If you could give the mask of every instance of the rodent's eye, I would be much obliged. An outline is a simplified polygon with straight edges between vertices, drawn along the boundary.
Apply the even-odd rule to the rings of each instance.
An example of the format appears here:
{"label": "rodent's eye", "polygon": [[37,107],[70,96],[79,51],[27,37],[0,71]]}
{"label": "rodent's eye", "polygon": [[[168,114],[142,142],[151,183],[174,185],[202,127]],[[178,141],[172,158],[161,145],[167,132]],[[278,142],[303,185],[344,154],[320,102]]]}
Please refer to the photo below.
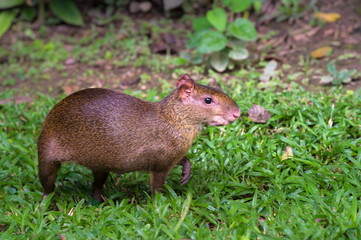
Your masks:
{"label": "rodent's eye", "polygon": [[211,104],[212,103],[212,99],[207,97],[208,98],[204,98],[206,99],[204,100],[206,104]]}

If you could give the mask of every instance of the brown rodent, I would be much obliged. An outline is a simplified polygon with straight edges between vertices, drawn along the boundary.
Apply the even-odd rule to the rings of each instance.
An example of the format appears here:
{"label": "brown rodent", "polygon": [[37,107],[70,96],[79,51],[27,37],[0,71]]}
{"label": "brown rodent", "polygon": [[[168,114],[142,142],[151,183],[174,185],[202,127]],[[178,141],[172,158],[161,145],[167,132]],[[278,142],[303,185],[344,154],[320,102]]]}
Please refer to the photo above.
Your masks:
{"label": "brown rodent", "polygon": [[135,171],[147,171],[151,173],[151,186],[152,194],[161,189],[170,170],[177,164],[183,165],[183,177],[181,184],[185,184],[190,179],[190,160],[185,157],[194,140],[200,132],[202,124],[217,126],[229,124],[237,119],[240,115],[240,109],[233,100],[221,91],[213,88],[195,83],[187,73],[177,81],[177,88],[161,101],[152,103],[115,91],[104,89],[87,89],[76,92],[63,99],[52,108],[44,121],[38,141],[39,178],[44,190],[43,200],[49,194],[54,191],[54,182],[61,164],[65,162],[75,162],[85,166],[92,170],[94,176],[93,197],[102,203],[102,186],[110,172],[123,173]]}

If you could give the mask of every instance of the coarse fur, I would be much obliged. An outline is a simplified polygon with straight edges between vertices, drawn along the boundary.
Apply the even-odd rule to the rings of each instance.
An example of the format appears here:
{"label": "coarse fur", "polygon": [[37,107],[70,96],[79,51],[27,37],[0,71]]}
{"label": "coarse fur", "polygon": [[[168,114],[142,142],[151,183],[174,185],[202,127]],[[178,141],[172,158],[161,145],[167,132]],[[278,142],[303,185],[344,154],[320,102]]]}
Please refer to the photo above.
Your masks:
{"label": "coarse fur", "polygon": [[[151,181],[152,195],[157,190],[161,189],[169,172],[177,163],[184,166],[182,184],[188,182],[190,175],[190,164],[189,159],[185,157],[193,142],[200,132],[202,124],[219,125],[224,125],[232,122],[239,117],[240,111],[235,102],[229,97],[219,90],[195,83],[187,74],[178,79],[177,88],[160,102],[151,103],[119,92],[105,89],[86,89],[73,93],[56,104],[47,116],[42,127],[38,142],[39,179],[44,189],[43,199],[54,190],[54,182],[59,168],[63,162],[75,162],[85,166],[92,170],[94,175],[93,195],[97,200],[102,201],[101,190],[109,172],[123,173],[135,171],[145,171],[151,173]],[[205,98],[212,98],[212,103],[205,103]]]}

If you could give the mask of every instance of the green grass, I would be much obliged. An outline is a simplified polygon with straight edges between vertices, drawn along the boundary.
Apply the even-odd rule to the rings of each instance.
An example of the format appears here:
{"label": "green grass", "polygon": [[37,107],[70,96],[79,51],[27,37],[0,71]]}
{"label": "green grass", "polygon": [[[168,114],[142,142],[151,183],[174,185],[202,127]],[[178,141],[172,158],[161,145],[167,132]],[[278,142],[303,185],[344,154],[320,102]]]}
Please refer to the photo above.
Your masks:
{"label": "green grass", "polygon": [[[243,83],[234,79],[228,89],[232,89],[232,95],[244,113],[238,122],[220,128],[206,127],[187,155],[192,161],[192,179],[184,186],[179,186],[181,167],[175,167],[167,179],[164,195],[157,194],[154,199],[150,198],[149,174],[135,172],[118,176],[114,174],[107,180],[104,193],[109,199],[108,204],[97,204],[91,197],[91,172],[83,167],[73,164],[63,166],[59,172],[55,194],[38,206],[43,192],[37,176],[36,142],[42,122],[50,108],[58,101],[45,96],[39,96],[32,105],[24,104],[1,106],[0,118],[0,239],[60,239],[60,234],[68,239],[271,239],[278,237],[288,239],[361,239],[361,93],[342,94],[341,90],[335,89],[329,94],[319,93],[313,94],[298,88],[286,92],[264,91],[257,90],[254,82]],[[245,114],[252,104],[260,104],[272,113],[272,118],[265,124],[257,124],[250,121]],[[282,156],[287,146],[292,148],[294,157],[282,160]],[[156,90],[150,90],[147,99],[152,100],[158,95]],[[9,93],[0,93],[0,99],[8,97]]]}

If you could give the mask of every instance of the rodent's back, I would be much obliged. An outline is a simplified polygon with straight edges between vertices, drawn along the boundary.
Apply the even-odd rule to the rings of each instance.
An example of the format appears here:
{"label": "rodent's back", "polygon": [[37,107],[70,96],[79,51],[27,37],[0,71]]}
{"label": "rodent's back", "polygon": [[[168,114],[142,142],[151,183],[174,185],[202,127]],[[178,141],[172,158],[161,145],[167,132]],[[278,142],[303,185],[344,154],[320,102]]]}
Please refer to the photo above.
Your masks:
{"label": "rodent's back", "polygon": [[[138,160],[136,153],[137,149],[144,139],[149,138],[147,133],[149,125],[144,123],[156,120],[148,118],[156,115],[154,105],[150,103],[128,95],[105,89],[85,89],[69,96],[58,103],[54,107],[49,113],[44,122],[38,141],[39,155],[44,154],[46,155],[45,159],[51,159],[63,161],[74,161],[84,165],[92,169],[102,168],[115,171],[117,167],[123,171],[143,170],[139,167],[143,162],[129,162],[126,158]],[[119,165],[122,161],[127,164]],[[143,137],[137,140],[137,136]],[[146,159],[138,161],[146,161]]]}
{"label": "rodent's back", "polygon": [[94,134],[98,130],[102,130],[100,134],[108,130],[110,134],[117,128],[125,125],[129,127],[129,123],[138,124],[134,120],[141,114],[146,116],[147,111],[152,111],[152,106],[150,103],[128,95],[105,89],[86,89],[75,93],[67,97],[54,106],[45,119],[41,134],[45,134],[50,131],[70,135],[76,135],[89,133]]}

